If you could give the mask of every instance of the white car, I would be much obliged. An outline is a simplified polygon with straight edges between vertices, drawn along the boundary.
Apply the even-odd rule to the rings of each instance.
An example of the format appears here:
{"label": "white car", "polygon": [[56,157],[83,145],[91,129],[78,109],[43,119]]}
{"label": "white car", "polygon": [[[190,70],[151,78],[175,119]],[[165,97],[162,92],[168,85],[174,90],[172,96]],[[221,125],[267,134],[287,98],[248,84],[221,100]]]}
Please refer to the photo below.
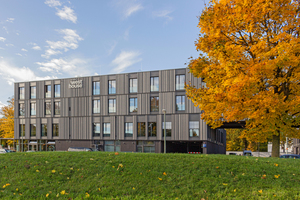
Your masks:
{"label": "white car", "polygon": [[0,149],[0,154],[4,153],[8,153],[9,152],[5,149]]}

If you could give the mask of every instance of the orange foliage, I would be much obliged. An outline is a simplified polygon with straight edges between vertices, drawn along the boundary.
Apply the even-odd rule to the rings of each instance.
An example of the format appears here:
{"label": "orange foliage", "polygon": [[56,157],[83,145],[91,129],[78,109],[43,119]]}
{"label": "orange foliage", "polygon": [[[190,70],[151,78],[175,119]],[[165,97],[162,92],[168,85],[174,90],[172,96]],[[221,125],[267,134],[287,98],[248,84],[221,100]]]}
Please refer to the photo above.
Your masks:
{"label": "orange foliage", "polygon": [[[0,109],[0,114],[4,116],[0,119],[0,137],[3,138],[14,138],[14,99],[11,99],[8,101],[9,105],[2,107],[1,111]],[[14,142],[9,140],[8,143],[11,144]]]}
{"label": "orange foliage", "polygon": [[300,30],[299,1],[283,0],[213,0],[203,11],[199,19],[200,36],[196,44],[196,49],[201,52],[199,57],[190,61],[189,66],[190,71],[194,76],[203,78],[205,84],[198,89],[190,85],[186,85],[187,96],[205,112],[201,116],[208,124],[214,128],[220,127],[225,122],[246,120],[246,128],[242,135],[250,141],[259,142],[266,142],[268,138],[273,138],[273,144],[276,136],[300,137],[300,132],[295,127],[300,127],[300,58],[300,41],[299,34]]}

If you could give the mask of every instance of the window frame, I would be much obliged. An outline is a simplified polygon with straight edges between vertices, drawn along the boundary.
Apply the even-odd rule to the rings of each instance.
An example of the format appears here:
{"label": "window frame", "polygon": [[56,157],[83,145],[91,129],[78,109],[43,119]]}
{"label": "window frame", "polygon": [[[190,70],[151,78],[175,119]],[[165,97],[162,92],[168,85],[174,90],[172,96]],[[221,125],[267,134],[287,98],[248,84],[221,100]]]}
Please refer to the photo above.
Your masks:
{"label": "window frame", "polygon": [[45,87],[45,96],[43,97],[47,98],[51,98],[52,94],[51,96],[51,85],[45,85],[44,89]]}
{"label": "window frame", "polygon": [[[175,81],[175,86],[176,90],[184,90],[185,83],[185,74],[178,74],[177,76],[176,74]],[[183,78],[184,76],[183,80],[184,79],[182,84],[182,76]]]}
{"label": "window frame", "polygon": [[129,81],[129,93],[137,93],[138,91],[138,87],[137,78],[130,78]]}
{"label": "window frame", "polygon": [[[148,122],[148,137],[156,137],[157,135],[157,123],[155,122]],[[153,124],[155,124],[155,129],[153,128]],[[156,134],[153,134],[154,133]]]}
{"label": "window frame", "polygon": [[30,137],[36,137],[36,124],[30,124]]}
{"label": "window frame", "polygon": [[25,98],[25,87],[19,87],[19,98],[20,100],[24,100]]}
{"label": "window frame", "polygon": [[103,123],[102,123],[103,137],[110,137],[111,133],[111,127],[109,122],[105,122]]}
{"label": "window frame", "polygon": [[[150,92],[159,92],[159,76],[152,76],[154,77],[150,77]],[[156,84],[157,82],[157,86],[156,88]],[[154,89],[157,88],[157,90]]]}
{"label": "window frame", "polygon": [[[175,101],[176,108],[176,111],[185,111],[185,95],[176,95],[175,99],[176,103]],[[178,99],[180,99],[180,102],[178,102]]]}
{"label": "window frame", "polygon": [[100,122],[96,122],[94,123],[93,124],[93,137],[100,137],[101,135],[101,126]]}
{"label": "window frame", "polygon": [[[137,136],[140,137],[145,137],[146,135],[146,123],[144,122],[138,122],[137,125]],[[144,132],[142,132],[142,127],[140,126],[144,126]]]}
{"label": "window frame", "polygon": [[[30,116],[36,116],[36,102],[31,102],[30,105]],[[34,113],[32,112],[35,111]],[[34,109],[33,110],[33,108],[34,108]]]}
{"label": "window frame", "polygon": [[59,124],[57,123],[53,123],[52,126],[52,137],[59,137]]}
{"label": "window frame", "polygon": [[124,136],[127,137],[133,137],[133,123],[131,122],[126,122],[124,128]]}
{"label": "window frame", "polygon": [[[25,137],[25,124],[19,124],[19,137]],[[22,134],[23,132],[23,136]]]}
{"label": "window frame", "polygon": [[[25,103],[19,103],[19,116],[25,116]],[[21,106],[22,105],[24,106]]]}
{"label": "window frame", "polygon": [[[108,109],[109,113],[116,113],[116,99],[114,98],[110,99],[108,99],[108,100],[109,111]],[[112,101],[112,103],[113,107],[110,106],[110,101]]]}
{"label": "window frame", "polygon": [[41,126],[41,137],[47,137],[47,132],[48,130],[47,123],[42,123]]}
{"label": "window frame", "polygon": [[[154,97],[150,97],[150,112],[159,112],[159,96],[152,96]],[[156,101],[155,101],[157,105],[153,106],[152,103],[153,105],[152,100],[152,99],[156,99]]]}
{"label": "window frame", "polygon": [[[100,114],[101,110],[101,104],[99,103],[101,103],[100,99],[93,99],[93,103],[92,104],[93,108],[93,112],[92,110],[93,114]],[[96,107],[94,106],[97,105]]]}
{"label": "window frame", "polygon": [[[200,130],[200,125],[199,121],[189,121],[189,137],[199,137],[200,133],[199,134]],[[197,135],[194,136],[193,132],[194,130],[198,130],[196,131]],[[195,124],[196,122],[197,124],[197,125]]]}
{"label": "window frame", "polygon": [[[60,115],[61,114],[60,110],[61,112],[61,102],[59,101],[55,101],[54,104],[54,114],[56,115]],[[56,112],[59,111],[59,113]]]}
{"label": "window frame", "polygon": [[116,80],[108,80],[108,94],[116,94]]}
{"label": "window frame", "polygon": [[[133,98],[129,98],[129,112],[132,113],[137,113],[138,109],[138,104],[137,97],[131,97]],[[133,105],[131,105],[132,101],[133,99]]]}
{"label": "window frame", "polygon": [[[93,95],[100,95],[100,81],[93,81],[93,90],[92,88],[93,92],[92,90]],[[97,89],[97,87],[99,84],[99,89]]]}
{"label": "window frame", "polygon": [[[55,84],[54,87],[54,98],[60,98],[61,96],[61,87],[60,86],[62,85],[58,84]],[[57,91],[58,87],[59,89],[59,94]]]}
{"label": "window frame", "polygon": [[[45,115],[51,115],[52,111],[51,113],[51,102],[45,102]],[[46,112],[49,111],[49,113]],[[47,106],[48,105],[50,106]],[[47,109],[48,108],[50,109]]]}
{"label": "window frame", "polygon": [[[36,99],[36,86],[30,86],[30,99]],[[33,91],[34,91],[34,97],[33,95]],[[33,89],[34,89],[34,90],[33,90]]]}

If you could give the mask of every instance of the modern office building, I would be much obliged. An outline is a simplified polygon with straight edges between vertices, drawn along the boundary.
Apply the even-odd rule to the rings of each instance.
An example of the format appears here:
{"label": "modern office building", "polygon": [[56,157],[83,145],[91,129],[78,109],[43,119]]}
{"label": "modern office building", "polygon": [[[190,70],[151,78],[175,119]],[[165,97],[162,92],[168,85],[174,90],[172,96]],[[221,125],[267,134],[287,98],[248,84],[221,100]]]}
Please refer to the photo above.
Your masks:
{"label": "modern office building", "polygon": [[[71,147],[91,147],[106,151],[147,152],[154,152],[159,153],[164,151],[164,123],[166,130],[166,152],[177,152],[226,153],[226,133],[224,129],[211,129],[200,117],[201,111],[186,97],[184,87],[185,82],[199,87],[203,84],[200,78],[196,78],[185,68],[177,69],[96,76],[25,82],[15,83],[15,137],[17,150],[51,151],[55,150],[64,151]],[[165,118],[162,110],[165,109]]]}

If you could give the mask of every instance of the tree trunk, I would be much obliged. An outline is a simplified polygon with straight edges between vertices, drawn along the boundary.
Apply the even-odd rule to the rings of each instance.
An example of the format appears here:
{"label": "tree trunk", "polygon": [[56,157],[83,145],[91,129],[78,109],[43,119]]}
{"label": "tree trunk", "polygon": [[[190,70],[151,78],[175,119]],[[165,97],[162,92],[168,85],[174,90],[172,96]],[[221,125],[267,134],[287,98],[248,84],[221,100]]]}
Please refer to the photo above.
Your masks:
{"label": "tree trunk", "polygon": [[279,157],[280,155],[280,132],[278,132],[278,135],[273,135],[272,140],[272,157]]}

